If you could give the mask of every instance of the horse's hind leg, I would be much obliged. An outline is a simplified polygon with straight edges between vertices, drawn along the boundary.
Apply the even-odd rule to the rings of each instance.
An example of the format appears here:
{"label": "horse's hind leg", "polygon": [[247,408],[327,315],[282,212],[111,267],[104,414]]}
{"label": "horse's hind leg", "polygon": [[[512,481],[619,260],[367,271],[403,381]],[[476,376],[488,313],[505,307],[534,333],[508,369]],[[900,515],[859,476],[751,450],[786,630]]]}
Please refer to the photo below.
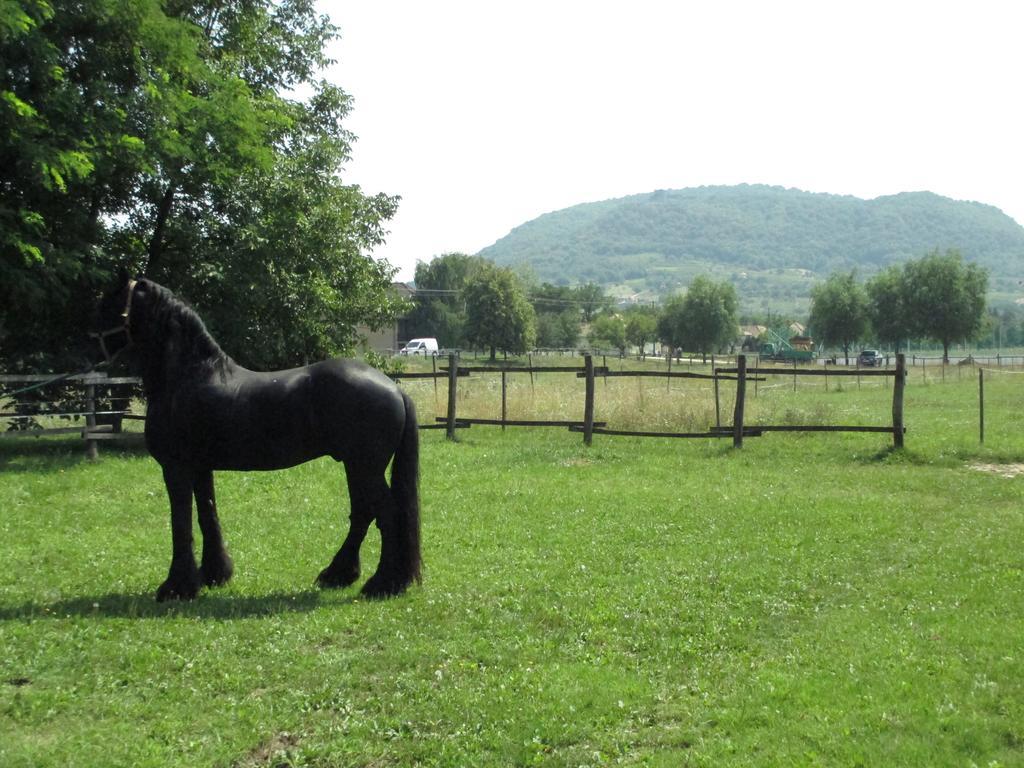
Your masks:
{"label": "horse's hind leg", "polygon": [[377,511],[376,522],[381,534],[381,546],[380,559],[376,572],[367,580],[362,589],[363,594],[371,598],[384,598],[402,593],[410,583],[411,577],[407,569],[407,560],[402,541],[403,527],[398,514],[398,508],[393,495],[384,478],[382,472],[368,481],[373,489],[375,507]]}
{"label": "horse's hind leg", "polygon": [[326,588],[337,588],[349,586],[360,577],[360,549],[376,513],[372,490],[368,487],[366,474],[359,468],[346,466],[346,474],[351,507],[349,531],[341,547],[328,567],[319,574],[317,581],[320,586]]}
{"label": "horse's hind leg", "polygon": [[226,550],[216,508],[213,471],[196,471],[193,480],[193,486],[198,515],[199,526],[203,536],[203,545],[200,573],[202,584],[209,586],[223,585],[229,581],[233,573],[233,563]]}

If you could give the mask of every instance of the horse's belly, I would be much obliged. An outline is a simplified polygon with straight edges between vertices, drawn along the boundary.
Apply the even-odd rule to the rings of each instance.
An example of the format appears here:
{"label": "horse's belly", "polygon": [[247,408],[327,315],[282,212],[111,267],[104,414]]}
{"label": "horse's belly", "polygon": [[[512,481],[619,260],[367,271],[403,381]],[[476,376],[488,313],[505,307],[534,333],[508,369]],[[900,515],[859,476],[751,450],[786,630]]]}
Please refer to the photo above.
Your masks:
{"label": "horse's belly", "polygon": [[291,467],[324,455],[329,452],[317,429],[308,425],[269,423],[265,420],[227,430],[218,434],[198,435],[197,453],[202,454],[212,469],[239,470],[270,470]]}

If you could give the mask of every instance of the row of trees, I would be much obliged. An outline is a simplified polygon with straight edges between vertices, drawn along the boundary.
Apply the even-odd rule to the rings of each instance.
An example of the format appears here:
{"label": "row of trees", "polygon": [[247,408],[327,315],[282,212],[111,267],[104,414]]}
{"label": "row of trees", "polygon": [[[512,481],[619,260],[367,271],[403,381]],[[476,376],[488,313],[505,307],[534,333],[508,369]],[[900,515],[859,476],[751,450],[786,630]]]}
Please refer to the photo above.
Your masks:
{"label": "row of trees", "polygon": [[988,284],[988,272],[978,265],[965,262],[959,251],[951,250],[941,253],[936,250],[919,259],[888,267],[861,285],[854,273],[837,273],[813,288],[809,325],[820,346],[841,347],[848,362],[851,348],[857,343],[870,338],[899,349],[910,339],[930,339],[942,344],[944,360],[948,361],[950,344],[974,338],[983,330],[985,317],[985,297]]}
{"label": "row of trees", "polygon": [[[571,347],[577,344],[586,325],[590,345],[613,347],[623,352],[632,345],[642,350],[653,341],[706,356],[732,347],[738,336],[738,297],[732,284],[697,276],[683,294],[670,295],[660,307],[635,307],[617,312],[598,286],[591,284],[575,287],[528,284],[509,268],[501,268],[479,256],[447,254],[416,268],[418,295],[409,330],[415,335],[437,336],[445,346],[473,346],[519,354],[532,347]],[[856,343],[874,340],[898,349],[909,339],[933,339],[942,345],[946,360],[951,343],[976,337],[986,326],[985,301],[987,274],[983,268],[966,262],[956,250],[937,251],[882,271],[862,285],[853,273],[836,273],[813,288],[809,326],[820,348],[841,348],[848,359]],[[987,323],[1002,322],[1009,334],[1015,331],[1012,320],[993,318]]]}
{"label": "row of trees", "polygon": [[400,307],[389,295],[392,267],[369,256],[396,209],[397,197],[368,196],[340,179],[354,137],[341,125],[352,104],[343,90],[321,79],[326,47],[338,31],[310,0],[91,0],[85,3],[55,3],[50,0],[11,0],[0,3],[0,256],[0,358],[9,369],[74,364],[97,295],[121,267],[151,277],[185,296],[199,309],[218,338],[241,362],[260,367],[278,367],[351,350],[357,324],[383,325]]}
{"label": "row of trees", "polygon": [[599,285],[589,284],[577,287],[537,285],[510,269],[498,267],[485,258],[458,253],[449,253],[417,266],[415,276],[417,299],[408,319],[409,336],[435,336],[446,346],[488,348],[493,355],[499,350],[517,354],[535,346],[550,347],[571,347],[578,343],[582,323],[591,321],[611,304]]}
{"label": "row of trees", "polygon": [[976,339],[980,347],[997,349],[1019,347],[1024,347],[1024,306],[1014,306],[997,308],[989,307],[986,311],[982,331]]}
{"label": "row of trees", "polygon": [[589,328],[589,344],[616,348],[624,352],[630,345],[642,349],[656,340],[707,354],[736,340],[738,299],[731,285],[697,277],[685,295],[671,297],[661,309],[645,305],[613,312],[611,299],[595,283],[573,287],[531,283],[510,269],[498,267],[482,257],[450,252],[416,268],[417,299],[407,322],[410,336],[436,336],[444,346],[487,348],[493,357],[498,350],[516,354],[533,347],[562,348],[577,346],[584,326]]}

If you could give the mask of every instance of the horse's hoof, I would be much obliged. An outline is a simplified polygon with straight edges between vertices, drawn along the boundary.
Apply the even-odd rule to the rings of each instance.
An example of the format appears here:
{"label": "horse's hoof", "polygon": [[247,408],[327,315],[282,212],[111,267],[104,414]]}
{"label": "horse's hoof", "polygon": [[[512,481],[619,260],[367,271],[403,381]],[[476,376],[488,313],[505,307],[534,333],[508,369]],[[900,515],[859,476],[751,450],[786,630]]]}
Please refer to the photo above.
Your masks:
{"label": "horse's hoof", "polygon": [[198,594],[201,587],[198,571],[192,577],[184,578],[176,578],[170,577],[161,584],[156,593],[156,602],[163,602],[173,600],[193,600]]}
{"label": "horse's hoof", "polygon": [[163,602],[177,600],[193,600],[198,594],[198,588],[194,589],[190,588],[181,588],[174,586],[169,586],[165,583],[158,588],[156,595],[156,602]]}
{"label": "horse's hoof", "polygon": [[343,569],[333,568],[330,566],[320,573],[317,578],[317,585],[322,588],[328,589],[348,587],[356,581],[360,575],[359,567]]}
{"label": "horse's hoof", "polygon": [[401,595],[407,589],[409,582],[391,578],[383,577],[379,574],[374,574],[364,585],[361,591],[364,596],[370,599],[384,599]]}
{"label": "horse's hoof", "polygon": [[232,578],[233,572],[233,562],[226,554],[223,559],[217,562],[203,563],[200,569],[200,580],[203,585],[208,586],[220,586],[225,584]]}

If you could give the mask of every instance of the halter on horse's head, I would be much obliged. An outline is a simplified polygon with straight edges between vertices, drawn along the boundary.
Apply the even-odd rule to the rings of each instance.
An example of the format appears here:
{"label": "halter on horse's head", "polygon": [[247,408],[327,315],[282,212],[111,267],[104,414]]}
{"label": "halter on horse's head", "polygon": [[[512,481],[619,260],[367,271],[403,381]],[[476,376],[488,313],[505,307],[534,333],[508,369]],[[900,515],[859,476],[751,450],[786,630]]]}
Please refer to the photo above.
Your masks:
{"label": "halter on horse's head", "polygon": [[[130,329],[132,301],[137,280],[129,279],[127,285],[127,296],[124,309],[120,316],[122,320],[120,324],[105,330],[89,333],[90,337],[97,339],[106,361],[110,363],[119,353],[132,346],[134,342]],[[123,332],[127,340],[126,344],[111,354],[107,347],[106,339]]]}

